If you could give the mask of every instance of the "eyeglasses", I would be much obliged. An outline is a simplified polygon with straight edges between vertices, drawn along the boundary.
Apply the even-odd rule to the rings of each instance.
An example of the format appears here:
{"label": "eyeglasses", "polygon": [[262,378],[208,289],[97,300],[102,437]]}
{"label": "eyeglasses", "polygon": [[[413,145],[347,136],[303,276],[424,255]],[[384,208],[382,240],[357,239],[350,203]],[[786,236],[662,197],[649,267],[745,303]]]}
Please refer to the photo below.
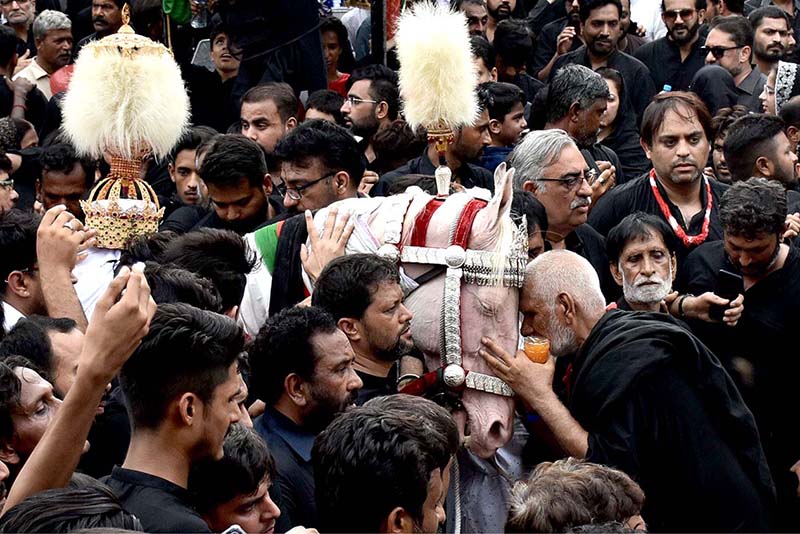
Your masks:
{"label": "eyeglasses", "polygon": [[8,190],[13,190],[14,186],[14,180],[12,179],[6,179],[4,180],[0,180],[0,188],[2,188]]}
{"label": "eyeglasses", "polygon": [[676,20],[679,15],[682,20],[690,18],[696,13],[696,9],[685,8],[687,9],[682,9],[666,11],[662,11],[662,16],[666,19],[672,21]]}
{"label": "eyeglasses", "polygon": [[347,95],[346,99],[350,104],[351,106],[355,106],[362,103],[378,104],[379,102],[375,100],[362,99],[356,96],[352,95]]}
{"label": "eyeglasses", "polygon": [[725,52],[729,50],[733,50],[742,48],[742,46],[732,46],[728,47],[718,46],[712,46],[710,47],[706,46],[702,46],[700,49],[703,55],[708,55],[706,54],[711,53],[714,58],[718,60],[724,56]]}
{"label": "eyeglasses", "polygon": [[338,173],[340,171],[332,171],[315,180],[309,182],[305,185],[293,188],[288,188],[284,181],[278,188],[279,193],[288,197],[293,200],[298,201],[302,199],[302,192],[321,181],[330,177]]}
{"label": "eyeglasses", "polygon": [[594,183],[597,177],[597,171],[594,169],[586,169],[580,176],[576,176],[569,178],[540,178],[536,181],[547,182],[557,182],[563,184],[568,190],[572,190],[585,179],[590,186]]}

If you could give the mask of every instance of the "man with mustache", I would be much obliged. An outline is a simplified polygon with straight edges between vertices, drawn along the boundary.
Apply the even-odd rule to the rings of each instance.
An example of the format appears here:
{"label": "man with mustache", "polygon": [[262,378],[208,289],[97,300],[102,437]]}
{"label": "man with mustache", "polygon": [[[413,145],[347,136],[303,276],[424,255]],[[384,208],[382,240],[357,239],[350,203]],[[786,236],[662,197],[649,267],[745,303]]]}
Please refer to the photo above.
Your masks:
{"label": "man with mustache", "polygon": [[92,24],[95,32],[87,36],[79,41],[77,48],[79,50],[88,42],[101,39],[118,31],[122,25],[122,9],[126,0],[92,0],[91,9]]}
{"label": "man with mustache", "polygon": [[771,69],[776,66],[779,60],[785,59],[790,41],[792,26],[790,17],[786,12],[776,6],[766,6],[753,11],[747,16],[752,27],[754,35],[753,46],[753,52],[756,66],[762,74],[768,75]]}
{"label": "man with mustache", "polygon": [[721,199],[720,219],[724,233],[723,240],[705,244],[697,248],[686,260],[686,267],[677,284],[682,290],[695,293],[714,290],[719,270],[724,269],[743,276],[745,305],[740,321],[733,329],[710,323],[692,324],[693,330],[717,355],[733,377],[755,417],[778,494],[777,522],[773,526],[774,531],[797,531],[800,527],[796,512],[799,504],[797,475],[790,470],[800,458],[800,435],[797,425],[787,423],[794,412],[793,381],[800,371],[797,360],[786,350],[796,342],[795,328],[800,318],[797,303],[800,298],[800,255],[796,249],[784,243],[785,217],[787,206],[787,193],[783,186],[775,181],[762,178],[753,178],[734,184]]}
{"label": "man with mustache", "polygon": [[485,29],[485,33],[488,40],[492,42],[494,38],[494,33],[497,26],[501,21],[511,18],[516,8],[517,0],[487,0],[486,5],[489,17]]}
{"label": "man with mustache", "polygon": [[705,65],[705,55],[701,49],[704,42],[699,33],[701,22],[705,12],[706,0],[661,0],[662,13],[661,17],[667,28],[667,35],[659,39],[643,45],[633,55],[649,68],[657,91],[667,85],[674,91],[688,90],[695,73]]}
{"label": "man with mustache", "polygon": [[276,475],[272,482],[279,484],[281,494],[280,511],[290,526],[302,525],[313,528],[316,524],[315,489],[311,453],[315,438],[336,416],[354,403],[362,382],[354,369],[355,355],[346,335],[337,327],[337,323],[329,313],[316,306],[290,308],[270,317],[259,333],[249,351],[252,373],[251,387],[256,397],[265,402],[267,407],[265,413],[254,421],[254,429],[266,442],[275,461]]}
{"label": "man with mustache", "polygon": [[604,238],[586,222],[592,204],[593,186],[596,181],[575,141],[564,131],[559,129],[530,132],[514,150],[509,157],[509,166],[516,168],[514,188],[530,192],[546,207],[548,226],[546,240],[549,248],[570,250],[586,258],[596,270],[601,280],[604,294],[608,302],[614,302],[620,295],[620,288],[611,276]]}
{"label": "man with mustache", "polygon": [[311,303],[321,307],[333,315],[340,330],[346,335],[355,354],[355,369],[363,384],[356,401],[360,405],[372,398],[395,393],[395,377],[389,373],[399,358],[410,353],[413,347],[410,326],[413,315],[403,304],[404,294],[400,285],[400,276],[396,265],[388,260],[372,254],[350,254],[333,260],[323,270],[317,279]]}
{"label": "man with mustache", "polygon": [[33,22],[33,32],[38,52],[33,61],[16,75],[15,79],[22,77],[27,79],[34,84],[48,100],[53,96],[50,83],[50,76],[56,71],[70,63],[72,59],[72,24],[69,18],[62,12],[51,10],[45,10]]}
{"label": "man with mustache", "polygon": [[36,4],[35,0],[5,0],[0,3],[0,10],[7,21],[7,25],[14,29],[17,37],[17,54],[21,57],[25,56],[26,52],[31,56],[35,56],[37,52],[32,30],[31,26],[34,20],[35,14]]}
{"label": "man with mustache", "polygon": [[728,186],[702,175],[710,150],[709,139],[712,135],[711,118],[706,106],[693,92],[670,92],[657,95],[644,113],[641,130],[641,144],[653,166],[650,172],[609,191],[592,210],[588,223],[604,236],[627,215],[636,211],[641,211],[664,218],[680,241],[677,252],[679,270],[687,254],[702,242],[722,239],[722,231],[719,221],[719,200]]}

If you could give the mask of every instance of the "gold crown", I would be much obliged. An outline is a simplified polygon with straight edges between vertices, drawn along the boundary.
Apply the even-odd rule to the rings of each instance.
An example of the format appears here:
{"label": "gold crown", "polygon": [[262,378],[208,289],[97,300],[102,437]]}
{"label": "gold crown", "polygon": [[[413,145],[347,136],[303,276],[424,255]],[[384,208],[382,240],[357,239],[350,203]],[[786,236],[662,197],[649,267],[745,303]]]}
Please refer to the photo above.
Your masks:
{"label": "gold crown", "polygon": [[154,41],[144,36],[136,34],[134,30],[130,25],[130,6],[126,3],[123,7],[121,16],[123,24],[117,32],[101,39],[92,41],[86,44],[85,48],[93,50],[98,54],[103,51],[118,51],[121,56],[126,59],[130,59],[136,56],[149,55],[160,56],[166,54],[172,55],[172,52],[162,44]]}
{"label": "gold crown", "polygon": [[130,160],[111,156],[111,173],[94,187],[86,201],[81,201],[81,205],[86,216],[86,226],[97,230],[97,247],[109,249],[122,249],[132,237],[151,234],[157,232],[159,224],[164,212],[152,187],[146,182],[140,179],[141,160]]}

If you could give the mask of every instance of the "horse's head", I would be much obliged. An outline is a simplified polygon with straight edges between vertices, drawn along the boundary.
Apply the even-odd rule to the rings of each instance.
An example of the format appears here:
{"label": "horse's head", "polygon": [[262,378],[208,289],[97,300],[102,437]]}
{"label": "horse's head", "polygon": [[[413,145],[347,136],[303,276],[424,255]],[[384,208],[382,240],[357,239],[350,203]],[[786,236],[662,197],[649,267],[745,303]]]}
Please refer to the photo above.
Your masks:
{"label": "horse's head", "polygon": [[[481,337],[491,337],[510,352],[516,351],[518,339],[518,288],[502,284],[502,265],[498,262],[480,284],[461,283],[460,321],[462,366],[469,372],[492,375],[492,371],[478,353]],[[462,402],[465,410],[454,414],[462,429],[469,439],[470,450],[482,457],[488,457],[509,441],[512,435],[513,411],[513,398],[468,388],[463,391]],[[467,249],[496,252],[500,259],[512,252],[515,228],[510,216],[513,171],[505,173],[504,166],[495,175],[495,195],[477,214],[469,232]],[[429,370],[442,366],[440,353],[442,321],[442,312],[445,277],[439,276],[411,293],[406,300],[406,306],[413,312],[412,333],[416,346],[425,352]],[[447,248],[451,240],[451,233],[469,197],[465,194],[458,194],[450,197],[429,220],[426,247]],[[431,267],[406,264],[406,271],[414,277]]]}

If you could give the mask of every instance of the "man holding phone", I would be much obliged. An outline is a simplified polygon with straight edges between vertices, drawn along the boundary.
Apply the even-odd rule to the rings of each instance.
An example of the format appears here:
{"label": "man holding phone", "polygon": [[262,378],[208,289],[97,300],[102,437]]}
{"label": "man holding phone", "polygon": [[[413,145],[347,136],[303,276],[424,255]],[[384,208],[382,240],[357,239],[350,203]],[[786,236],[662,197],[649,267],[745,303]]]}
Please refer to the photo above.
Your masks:
{"label": "man holding phone", "polygon": [[783,243],[786,207],[786,191],[780,183],[762,178],[752,178],[735,184],[721,197],[720,218],[724,233],[723,240],[700,245],[686,260],[686,269],[681,274],[681,285],[686,291],[697,294],[707,291],[718,291],[737,275],[742,276],[745,304],[741,319],[735,327],[729,329],[714,323],[693,324],[693,331],[709,346],[731,373],[756,419],[762,442],[778,493],[778,515],[775,530],[800,530],[796,511],[800,503],[797,494],[798,478],[790,469],[800,457],[800,428],[789,422],[797,415],[792,416],[791,407],[796,405],[793,382],[800,372],[800,361],[786,349],[796,346],[796,335],[793,329],[800,321],[800,252]]}

